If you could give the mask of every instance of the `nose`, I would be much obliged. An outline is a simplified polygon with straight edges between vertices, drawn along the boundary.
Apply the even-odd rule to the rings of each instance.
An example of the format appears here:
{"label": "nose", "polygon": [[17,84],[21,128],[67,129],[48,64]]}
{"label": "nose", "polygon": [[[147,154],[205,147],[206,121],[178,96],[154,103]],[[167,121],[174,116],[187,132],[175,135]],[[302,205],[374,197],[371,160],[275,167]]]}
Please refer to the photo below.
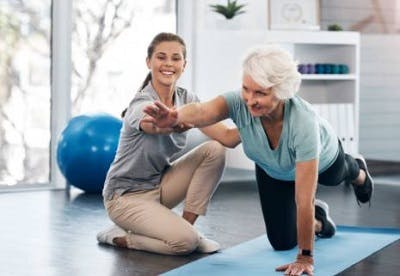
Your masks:
{"label": "nose", "polygon": [[172,64],[172,60],[170,58],[166,58],[168,59],[165,59],[165,63],[163,63],[167,66],[171,66]]}
{"label": "nose", "polygon": [[248,95],[247,94],[245,100],[247,104],[251,106],[257,104],[257,101],[255,97],[251,94]]}

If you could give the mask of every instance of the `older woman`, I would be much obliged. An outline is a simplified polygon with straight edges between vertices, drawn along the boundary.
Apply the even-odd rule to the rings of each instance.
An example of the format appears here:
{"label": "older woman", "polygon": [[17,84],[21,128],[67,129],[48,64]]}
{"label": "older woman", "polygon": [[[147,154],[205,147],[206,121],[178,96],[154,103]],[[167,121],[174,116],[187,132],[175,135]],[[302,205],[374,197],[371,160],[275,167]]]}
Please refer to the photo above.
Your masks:
{"label": "older woman", "polygon": [[226,93],[208,102],[188,104],[176,110],[167,107],[158,101],[144,108],[144,112],[152,117],[145,120],[159,127],[172,127],[183,123],[203,127],[228,118],[232,119],[239,130],[245,153],[256,165],[256,175],[263,214],[269,241],[275,250],[288,250],[298,245],[299,251],[297,258],[291,263],[276,268],[290,275],[313,274],[313,257],[314,235],[324,238],[333,237],[336,228],[328,213],[328,204],[315,198],[317,183],[330,186],[337,185],[344,181],[352,183],[357,200],[363,203],[370,201],[373,190],[373,183],[363,157],[354,158],[344,153],[337,136],[328,122],[316,114],[310,104],[296,94],[301,81],[296,64],[290,54],[277,46],[270,45],[251,50],[244,59],[243,68],[242,91]]}

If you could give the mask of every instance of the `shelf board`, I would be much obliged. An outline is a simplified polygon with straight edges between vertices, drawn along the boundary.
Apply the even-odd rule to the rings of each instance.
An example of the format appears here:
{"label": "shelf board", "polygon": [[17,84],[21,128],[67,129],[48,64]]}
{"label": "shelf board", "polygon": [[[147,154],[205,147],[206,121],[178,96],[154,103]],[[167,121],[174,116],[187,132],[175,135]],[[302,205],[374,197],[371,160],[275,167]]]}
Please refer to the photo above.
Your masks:
{"label": "shelf board", "polygon": [[344,45],[359,46],[360,33],[356,32],[340,31],[342,32],[324,31],[291,31],[271,30],[267,31],[263,30],[246,30],[242,29],[232,30],[222,30],[214,29],[212,30],[200,31],[197,33],[197,37],[203,37],[208,41],[224,41],[225,43],[228,36],[230,41],[245,40],[250,39],[250,41],[256,40],[260,43],[282,43],[305,44],[328,45]]}
{"label": "shelf board", "polygon": [[356,78],[357,77],[353,74],[302,74],[301,76],[302,80],[355,80]]}

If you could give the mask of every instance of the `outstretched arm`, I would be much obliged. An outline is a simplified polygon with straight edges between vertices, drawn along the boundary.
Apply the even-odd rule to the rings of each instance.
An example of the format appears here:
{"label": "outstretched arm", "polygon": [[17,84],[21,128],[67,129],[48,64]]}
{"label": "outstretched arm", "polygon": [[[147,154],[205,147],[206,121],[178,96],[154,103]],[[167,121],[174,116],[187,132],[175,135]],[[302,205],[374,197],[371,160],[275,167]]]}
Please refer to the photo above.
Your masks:
{"label": "outstretched arm", "polygon": [[241,141],[241,140],[238,129],[235,127],[229,127],[222,122],[217,123],[210,126],[204,127],[200,129],[203,133],[212,139],[213,139],[219,142],[226,147],[231,148],[235,148]]}
{"label": "outstretched arm", "polygon": [[142,124],[146,124],[154,128],[169,129],[183,126],[186,127],[200,127],[202,132],[211,138],[218,141],[226,147],[235,148],[241,141],[237,128],[230,128],[221,122],[219,121],[226,119],[228,116],[228,107],[225,100],[221,95],[212,100],[204,103],[193,103],[185,105],[178,109],[170,108],[159,102],[146,106],[143,111],[148,115],[142,120]]}
{"label": "outstretched arm", "polygon": [[162,103],[157,101],[154,104],[146,106],[143,110],[149,117],[145,117],[142,121],[146,123],[151,123],[160,128],[169,128],[174,127],[182,123],[196,127],[205,127],[226,119],[228,116],[228,107],[225,100],[221,95],[212,100],[202,103],[193,103],[185,105],[176,110],[168,107]]}
{"label": "outstretched arm", "polygon": [[182,123],[179,124],[173,127],[169,127],[161,128],[157,126],[152,123],[146,122],[146,118],[150,116],[147,115],[141,120],[140,125],[140,129],[144,132],[148,134],[169,134],[175,132],[181,133],[193,128],[193,126],[188,124]]}

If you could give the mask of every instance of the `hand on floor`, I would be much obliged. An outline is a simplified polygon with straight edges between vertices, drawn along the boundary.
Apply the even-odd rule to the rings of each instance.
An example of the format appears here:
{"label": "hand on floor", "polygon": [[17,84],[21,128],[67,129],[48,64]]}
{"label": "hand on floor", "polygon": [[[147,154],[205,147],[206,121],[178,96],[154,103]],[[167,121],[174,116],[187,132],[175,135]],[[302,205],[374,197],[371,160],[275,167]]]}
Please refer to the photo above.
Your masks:
{"label": "hand on floor", "polygon": [[308,257],[302,256],[299,255],[296,261],[292,263],[283,265],[276,268],[276,271],[284,271],[285,275],[296,276],[301,275],[304,273],[308,275],[313,275],[314,266],[313,265],[313,261],[312,257]]}

